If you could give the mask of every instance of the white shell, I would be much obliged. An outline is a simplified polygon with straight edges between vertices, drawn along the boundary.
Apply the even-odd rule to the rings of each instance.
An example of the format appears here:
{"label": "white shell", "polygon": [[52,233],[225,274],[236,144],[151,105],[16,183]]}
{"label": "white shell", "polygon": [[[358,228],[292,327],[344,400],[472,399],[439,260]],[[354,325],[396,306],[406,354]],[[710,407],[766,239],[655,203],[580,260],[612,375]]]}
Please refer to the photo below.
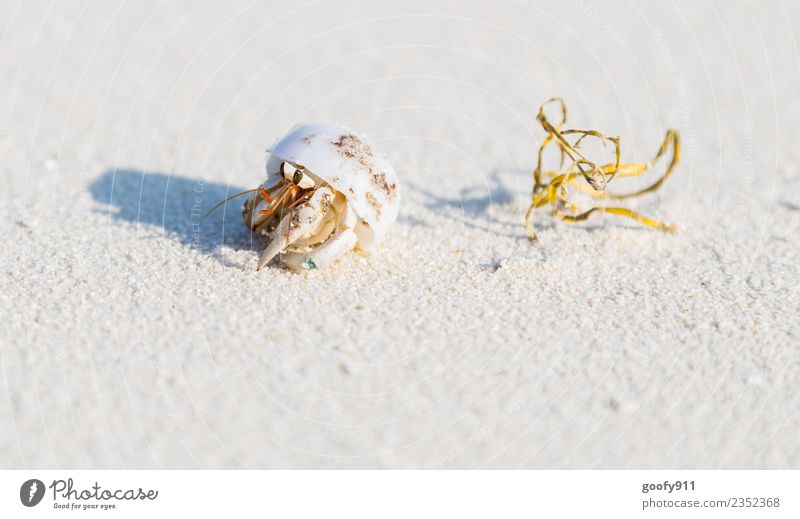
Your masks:
{"label": "white shell", "polygon": [[343,194],[359,218],[360,223],[355,229],[361,248],[370,249],[381,240],[395,221],[399,210],[400,193],[395,172],[390,163],[358,133],[346,128],[328,124],[308,124],[295,126],[272,147],[266,166],[268,177],[264,185],[269,186],[282,178],[280,168],[282,162],[287,161],[303,167],[309,172],[323,180]]}

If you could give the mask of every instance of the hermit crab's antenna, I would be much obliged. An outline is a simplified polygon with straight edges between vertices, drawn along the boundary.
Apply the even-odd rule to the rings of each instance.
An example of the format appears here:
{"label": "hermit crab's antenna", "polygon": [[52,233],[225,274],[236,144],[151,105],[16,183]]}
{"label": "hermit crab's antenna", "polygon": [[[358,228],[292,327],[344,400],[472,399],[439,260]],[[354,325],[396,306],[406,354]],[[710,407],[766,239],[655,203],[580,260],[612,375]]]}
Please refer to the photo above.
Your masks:
{"label": "hermit crab's antenna", "polygon": [[204,218],[209,216],[215,210],[229,201],[234,199],[240,196],[251,193],[257,191],[257,187],[256,189],[247,190],[233,195],[228,197],[214,205],[205,215]]}
{"label": "hermit crab's antenna", "polygon": [[[567,120],[567,109],[563,98],[554,98],[545,102],[539,109],[537,120],[548,134],[543,141],[538,151],[537,164],[533,172],[534,183],[530,205],[525,216],[525,224],[532,241],[537,238],[532,219],[535,209],[547,205],[551,206],[551,215],[564,221],[573,223],[585,220],[595,212],[601,212],[623,216],[633,219],[648,227],[659,228],[666,231],[674,231],[676,227],[648,217],[627,208],[596,206],[584,211],[568,199],[568,185],[596,199],[622,199],[633,198],[659,189],[674,170],[680,159],[680,140],[677,130],[668,130],[664,139],[654,158],[646,162],[634,163],[620,163],[620,138],[607,136],[595,130],[561,129]],[[607,184],[615,177],[635,177],[645,173],[672,148],[672,156],[663,174],[649,186],[629,193],[615,193],[606,191]],[[614,145],[614,162],[600,166],[588,159],[577,149],[585,138],[597,138],[603,146]],[[556,143],[560,152],[559,170],[543,172],[543,152],[550,143]],[[544,113],[545,106],[551,103],[558,103],[561,109],[561,121],[554,126]],[[573,143],[566,136],[579,136]],[[570,164],[564,168],[568,158]],[[585,180],[585,184],[579,182]]]}

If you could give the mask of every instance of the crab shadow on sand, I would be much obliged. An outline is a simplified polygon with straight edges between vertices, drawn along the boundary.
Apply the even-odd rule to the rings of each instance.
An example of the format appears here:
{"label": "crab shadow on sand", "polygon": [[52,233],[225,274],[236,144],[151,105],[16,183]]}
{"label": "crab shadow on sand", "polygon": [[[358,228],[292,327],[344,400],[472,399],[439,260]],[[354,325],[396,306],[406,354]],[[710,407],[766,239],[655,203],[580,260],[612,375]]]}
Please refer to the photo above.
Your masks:
{"label": "crab shadow on sand", "polygon": [[246,230],[241,219],[241,209],[242,199],[235,199],[217,209],[206,218],[206,212],[218,202],[245,189],[239,186],[208,182],[200,178],[190,178],[155,172],[148,172],[132,169],[111,169],[105,171],[90,184],[90,192],[96,201],[107,206],[97,210],[113,219],[149,226],[162,228],[173,238],[190,247],[216,258],[226,265],[233,266],[220,254],[220,247],[224,245],[237,250],[258,250],[261,240]]}

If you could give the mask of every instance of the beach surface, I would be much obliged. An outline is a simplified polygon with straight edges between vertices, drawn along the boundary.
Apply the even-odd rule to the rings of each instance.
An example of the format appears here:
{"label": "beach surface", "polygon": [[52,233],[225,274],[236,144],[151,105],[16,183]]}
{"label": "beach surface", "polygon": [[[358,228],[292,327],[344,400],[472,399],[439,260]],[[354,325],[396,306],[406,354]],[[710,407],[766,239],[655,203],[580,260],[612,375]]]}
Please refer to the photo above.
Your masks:
{"label": "beach surface", "polygon": [[[90,2],[3,1],[0,10],[0,467],[20,468],[800,468],[800,204],[798,122],[800,118],[800,6],[791,2],[616,2],[452,1]],[[352,253],[327,270],[294,273],[278,268],[253,271],[265,241],[244,229],[239,200],[203,219],[213,203],[262,182],[267,149],[295,123],[338,122],[366,135],[397,168],[402,198],[399,219],[376,253]],[[623,204],[678,226],[675,235],[645,228],[621,217],[595,215],[583,224],[556,223],[544,208],[535,214],[539,240],[532,244],[523,225],[538,147],[546,135],[535,119],[539,104],[556,95],[567,99],[570,126],[621,137],[623,161],[643,161],[653,157],[669,127],[681,131],[682,163],[660,191]],[[612,180],[610,190],[645,186],[649,178]]]}

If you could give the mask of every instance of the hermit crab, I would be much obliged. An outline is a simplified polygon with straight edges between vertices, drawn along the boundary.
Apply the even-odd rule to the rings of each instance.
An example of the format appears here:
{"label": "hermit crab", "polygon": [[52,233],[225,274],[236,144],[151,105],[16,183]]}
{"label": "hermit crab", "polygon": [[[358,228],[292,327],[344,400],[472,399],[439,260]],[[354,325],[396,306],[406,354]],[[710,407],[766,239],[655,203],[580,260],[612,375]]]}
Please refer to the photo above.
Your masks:
{"label": "hermit crab", "polygon": [[398,214],[400,195],[394,168],[362,136],[346,128],[325,124],[296,125],[271,148],[266,165],[267,178],[260,187],[227,198],[211,210],[237,196],[250,194],[243,207],[244,224],[252,231],[268,235],[271,240],[261,254],[256,270],[263,268],[280,253],[283,266],[297,270],[308,270],[326,267],[353,248],[372,250],[393,224]]}
{"label": "hermit crab", "polygon": [[[573,188],[593,198],[603,200],[617,200],[633,198],[658,190],[674,171],[681,157],[679,133],[673,129],[668,129],[660,147],[651,160],[637,163],[621,163],[620,138],[610,137],[594,130],[562,129],[567,120],[567,109],[565,101],[560,98],[553,98],[541,105],[536,119],[547,133],[538,151],[538,161],[533,173],[534,184],[530,204],[525,217],[525,225],[532,240],[537,239],[533,224],[533,214],[538,207],[549,206],[551,215],[563,221],[573,223],[585,220],[597,211],[631,218],[646,226],[672,232],[676,226],[656,220],[624,207],[594,206],[584,211],[568,198],[568,188]],[[655,181],[643,188],[625,193],[608,192],[606,188],[609,182],[616,177],[637,177],[649,171],[671,148],[671,155],[664,171]],[[583,141],[589,138],[598,139],[603,146],[613,144],[614,162],[599,165],[587,158],[580,150]],[[556,146],[560,154],[560,164],[559,169],[545,172],[543,165],[544,150],[552,143]],[[553,125],[545,114],[545,106],[555,102],[561,109],[561,121]]]}

